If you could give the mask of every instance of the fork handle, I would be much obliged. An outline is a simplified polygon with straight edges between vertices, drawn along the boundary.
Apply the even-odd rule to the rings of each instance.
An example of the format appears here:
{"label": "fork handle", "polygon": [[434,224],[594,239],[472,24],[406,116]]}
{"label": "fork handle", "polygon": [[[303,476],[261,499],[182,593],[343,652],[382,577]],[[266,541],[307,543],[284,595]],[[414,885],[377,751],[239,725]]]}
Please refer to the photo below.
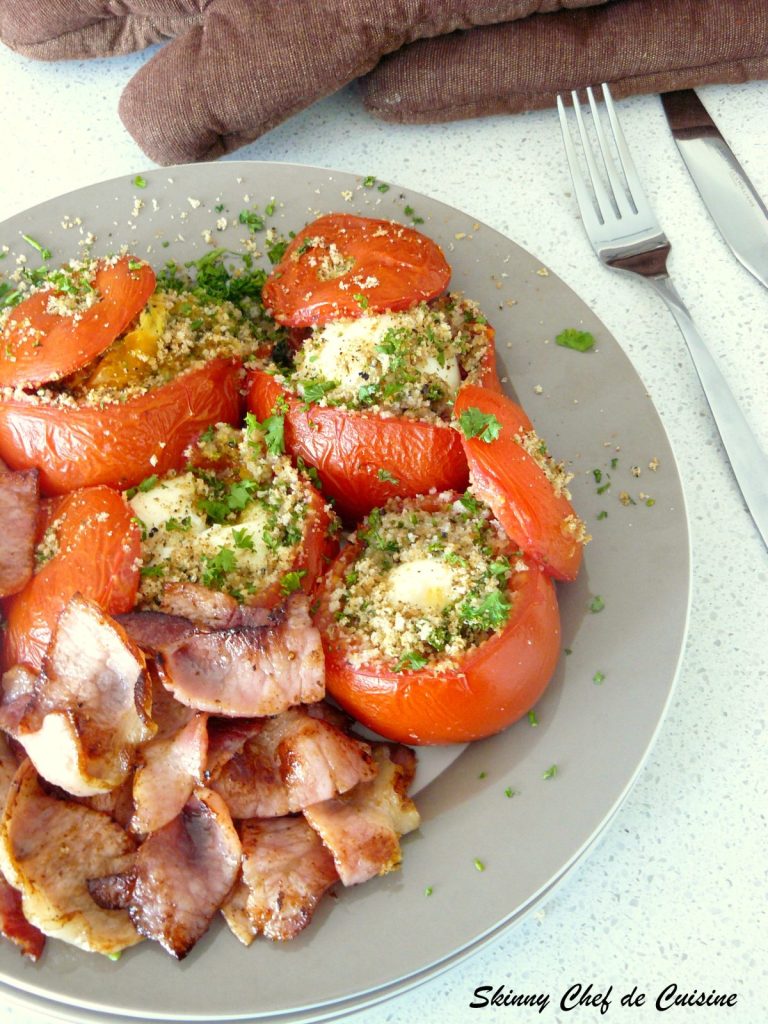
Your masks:
{"label": "fork handle", "polygon": [[682,332],[738,485],[751,515],[768,548],[768,457],[758,442],[731,390],[705,343],[699,334],[688,311],[670,278],[666,276],[646,278],[668,306]]}

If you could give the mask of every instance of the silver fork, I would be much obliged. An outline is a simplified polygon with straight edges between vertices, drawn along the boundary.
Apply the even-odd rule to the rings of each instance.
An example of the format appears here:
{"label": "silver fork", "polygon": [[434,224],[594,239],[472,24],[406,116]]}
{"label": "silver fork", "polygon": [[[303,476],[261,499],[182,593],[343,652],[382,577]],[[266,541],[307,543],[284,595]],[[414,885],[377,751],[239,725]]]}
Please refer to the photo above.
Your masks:
{"label": "silver fork", "polygon": [[598,167],[587,132],[580,102],[575,91],[571,96],[592,192],[580,170],[563,99],[556,96],[566,153],[584,227],[599,259],[610,268],[642,275],[668,305],[683,335],[735,476],[749,511],[764,541],[768,547],[768,460],[672,282],[667,271],[666,262],[671,246],[647,200],[626,143],[607,84],[602,84],[602,91],[622,178],[610,151],[598,105],[591,87],[587,92],[605,180]]}

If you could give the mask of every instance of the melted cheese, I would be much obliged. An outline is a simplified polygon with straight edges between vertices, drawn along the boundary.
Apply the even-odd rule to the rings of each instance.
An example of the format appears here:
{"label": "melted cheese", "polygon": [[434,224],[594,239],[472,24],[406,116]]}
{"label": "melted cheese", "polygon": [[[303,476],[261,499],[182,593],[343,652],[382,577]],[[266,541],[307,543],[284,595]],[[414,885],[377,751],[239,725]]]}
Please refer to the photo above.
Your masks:
{"label": "melted cheese", "polygon": [[161,529],[169,519],[182,520],[189,515],[190,527],[186,534],[198,535],[206,529],[206,518],[194,508],[196,495],[195,478],[192,473],[186,473],[163,481],[146,492],[137,492],[129,502],[135,514],[145,526],[147,533]]}
{"label": "melted cheese", "polygon": [[[390,366],[390,355],[377,349],[390,329],[417,328],[416,321],[408,323],[408,314],[387,314],[372,316],[363,316],[355,320],[331,322],[316,333],[312,340],[312,354],[305,364],[305,371],[329,380],[336,380],[341,388],[353,393],[373,377],[377,379],[386,374]],[[431,355],[417,364],[417,368],[427,375],[433,375],[444,381],[452,391],[457,391],[460,384],[460,373],[456,355],[446,353],[443,366]]]}
{"label": "melted cheese", "polygon": [[454,574],[450,565],[432,558],[423,558],[399,564],[392,569],[389,575],[389,594],[393,602],[407,605],[415,609],[428,612],[441,611],[456,598]]}

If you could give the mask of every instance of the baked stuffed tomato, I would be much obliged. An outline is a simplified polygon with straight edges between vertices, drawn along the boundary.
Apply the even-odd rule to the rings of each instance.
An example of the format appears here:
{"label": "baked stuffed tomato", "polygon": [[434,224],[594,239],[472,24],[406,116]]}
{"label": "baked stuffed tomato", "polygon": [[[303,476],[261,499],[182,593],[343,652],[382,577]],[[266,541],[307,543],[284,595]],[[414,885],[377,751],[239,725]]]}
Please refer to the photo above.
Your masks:
{"label": "baked stuffed tomato", "polygon": [[552,580],[522,557],[487,507],[470,494],[447,493],[395,502],[372,512],[322,580],[317,622],[323,634],[326,657],[326,685],[329,693],[361,723],[390,739],[417,745],[471,741],[499,732],[532,708],[546,687],[557,663],[560,631],[557,601]]}
{"label": "baked stuffed tomato", "polygon": [[250,374],[248,406],[260,420],[276,414],[284,417],[287,450],[317,469],[323,487],[343,516],[354,522],[392,497],[412,496],[434,490],[464,490],[468,481],[467,462],[460,438],[450,424],[455,397],[465,384],[473,383],[494,389],[500,387],[496,373],[493,333],[474,302],[450,295],[430,303],[422,302],[402,312],[377,313],[336,320],[314,328],[290,359],[272,369],[259,369]]}
{"label": "baked stuffed tomato", "polygon": [[314,221],[297,234],[266,282],[264,289],[264,302],[279,323],[295,328],[308,327],[341,318],[356,318],[365,313],[404,310],[420,302],[435,298],[446,290],[450,279],[450,269],[439,246],[425,235],[395,222],[333,212]]}
{"label": "baked stuffed tomato", "polygon": [[[118,289],[102,283],[101,261],[87,263],[88,273],[77,264],[37,277],[31,293],[17,306],[5,312],[2,329],[14,337],[13,360],[0,366],[0,456],[14,469],[38,468],[42,492],[53,495],[96,483],[121,488],[134,485],[155,471],[161,473],[180,466],[186,446],[212,422],[238,422],[242,413],[241,382],[243,359],[263,345],[268,334],[259,298],[263,272],[232,274],[224,267],[222,254],[217,250],[195,264],[195,274],[170,264],[157,278],[144,262],[127,257],[113,266],[112,273],[124,266],[129,285],[133,276],[140,275],[119,318],[113,309]],[[110,332],[98,331],[101,321],[90,314],[105,307],[111,309]],[[45,370],[39,370],[31,353],[35,343],[46,356]],[[13,369],[24,363],[22,377]]]}
{"label": "baked stuffed tomato", "polygon": [[462,436],[469,464],[473,490],[478,497],[487,502],[511,539],[548,574],[560,580],[573,580],[579,572],[584,544],[590,539],[583,522],[574,511],[568,485],[573,476],[549,454],[546,442],[538,435],[524,410],[504,394],[469,385],[460,392],[455,405],[457,426]]}
{"label": "baked stuffed tomato", "polygon": [[222,424],[207,429],[189,450],[185,469],[160,477],[153,475],[125,494],[142,538],[141,582],[137,600],[137,608],[170,612],[213,625],[236,613],[239,605],[271,608],[293,592],[312,593],[316,581],[336,551],[336,518],[318,492],[281,451],[280,437],[274,423],[262,428],[251,416],[244,432]]}
{"label": "baked stuffed tomato", "polygon": [[129,611],[135,603],[140,580],[141,550],[140,536],[131,510],[119,492],[104,486],[94,486],[49,500],[41,509],[36,550],[36,570],[28,584],[5,604],[6,630],[3,661],[6,668],[19,664],[39,670],[59,614],[75,593],[92,600],[111,616]]}

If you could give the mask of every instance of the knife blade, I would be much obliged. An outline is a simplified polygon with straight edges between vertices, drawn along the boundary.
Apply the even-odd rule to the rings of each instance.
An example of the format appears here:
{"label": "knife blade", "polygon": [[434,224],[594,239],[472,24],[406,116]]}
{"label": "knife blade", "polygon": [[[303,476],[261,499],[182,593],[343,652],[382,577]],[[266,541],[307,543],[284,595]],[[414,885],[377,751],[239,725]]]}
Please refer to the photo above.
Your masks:
{"label": "knife blade", "polygon": [[768,288],[768,210],[709,114],[693,90],[661,93],[662,103],[676,143],[691,176],[712,219],[735,256],[756,279]]}

